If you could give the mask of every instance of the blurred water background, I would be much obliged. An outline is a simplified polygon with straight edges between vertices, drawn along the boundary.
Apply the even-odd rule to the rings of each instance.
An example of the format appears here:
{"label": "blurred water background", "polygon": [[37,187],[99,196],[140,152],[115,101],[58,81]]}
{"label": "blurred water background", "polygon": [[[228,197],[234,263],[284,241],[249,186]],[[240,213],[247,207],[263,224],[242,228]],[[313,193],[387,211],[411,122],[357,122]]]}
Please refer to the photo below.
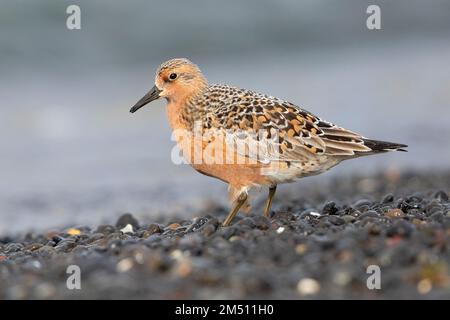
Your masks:
{"label": "blurred water background", "polygon": [[[306,179],[295,186],[300,190],[310,183],[317,183],[336,175],[377,172],[381,170],[412,170],[449,169],[450,105],[450,2],[442,0],[352,1],[278,1],[262,0],[240,1],[174,1],[114,0],[50,1],[0,0],[0,233],[49,228],[73,224],[112,223],[121,212],[132,212],[140,218],[177,213],[191,217],[212,203],[226,204],[226,185],[218,181],[202,176],[186,165],[175,166],[170,157],[173,146],[162,100],[132,116],[127,110],[153,85],[154,71],[161,62],[174,57],[186,57],[198,64],[212,83],[225,83],[256,90],[292,101],[324,118],[370,137],[409,144],[409,152],[384,155],[346,162],[324,175]],[[370,3],[381,6],[382,30],[372,32],[366,28],[366,8]],[[81,7],[82,30],[71,31],[66,28],[66,7],[74,3]]]}

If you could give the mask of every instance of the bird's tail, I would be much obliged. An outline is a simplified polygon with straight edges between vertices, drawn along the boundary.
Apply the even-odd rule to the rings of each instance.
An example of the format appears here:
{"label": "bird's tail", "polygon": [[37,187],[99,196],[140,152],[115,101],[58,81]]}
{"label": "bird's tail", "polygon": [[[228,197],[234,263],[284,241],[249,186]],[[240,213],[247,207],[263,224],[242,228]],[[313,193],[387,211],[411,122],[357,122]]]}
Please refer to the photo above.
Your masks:
{"label": "bird's tail", "polygon": [[367,139],[363,139],[364,143],[364,145],[371,149],[373,154],[374,153],[384,152],[391,151],[400,151],[407,152],[407,150],[403,149],[408,147],[407,145],[403,144],[390,142],[382,141]]}

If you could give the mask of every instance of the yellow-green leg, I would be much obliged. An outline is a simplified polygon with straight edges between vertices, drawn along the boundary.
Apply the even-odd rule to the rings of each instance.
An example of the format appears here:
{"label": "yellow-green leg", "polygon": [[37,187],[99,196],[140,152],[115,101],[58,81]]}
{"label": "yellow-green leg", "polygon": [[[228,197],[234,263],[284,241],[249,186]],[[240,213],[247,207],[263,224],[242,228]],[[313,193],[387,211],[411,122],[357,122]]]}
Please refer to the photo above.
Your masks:
{"label": "yellow-green leg", "polygon": [[270,213],[270,211],[272,204],[273,198],[275,194],[277,186],[276,185],[269,188],[269,193],[265,208],[264,212],[264,216],[269,217]]}
{"label": "yellow-green leg", "polygon": [[247,199],[247,194],[245,193],[241,193],[238,198],[232,209],[226,218],[222,225],[224,227],[229,226],[234,218],[237,214],[239,210],[245,202]]}

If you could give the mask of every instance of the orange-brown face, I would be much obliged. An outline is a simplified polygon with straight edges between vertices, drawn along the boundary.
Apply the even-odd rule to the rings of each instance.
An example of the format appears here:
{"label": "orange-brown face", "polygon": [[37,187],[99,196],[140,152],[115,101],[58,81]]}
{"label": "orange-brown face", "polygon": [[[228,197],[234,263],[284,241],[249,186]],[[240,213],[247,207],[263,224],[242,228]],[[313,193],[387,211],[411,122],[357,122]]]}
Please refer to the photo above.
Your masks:
{"label": "orange-brown face", "polygon": [[172,59],[162,64],[156,73],[155,80],[155,86],[140,100],[133,107],[130,111],[133,113],[145,105],[156,99],[165,98],[171,103],[172,102],[178,103],[183,101],[189,97],[204,89],[207,85],[206,80],[197,66],[188,60],[186,59]]}
{"label": "orange-brown face", "polygon": [[155,84],[161,91],[160,96],[168,99],[169,100],[179,100],[188,96],[200,86],[204,84],[204,78],[199,69],[195,65],[189,64],[185,64],[177,66],[169,67],[163,69],[158,72],[155,78]]}

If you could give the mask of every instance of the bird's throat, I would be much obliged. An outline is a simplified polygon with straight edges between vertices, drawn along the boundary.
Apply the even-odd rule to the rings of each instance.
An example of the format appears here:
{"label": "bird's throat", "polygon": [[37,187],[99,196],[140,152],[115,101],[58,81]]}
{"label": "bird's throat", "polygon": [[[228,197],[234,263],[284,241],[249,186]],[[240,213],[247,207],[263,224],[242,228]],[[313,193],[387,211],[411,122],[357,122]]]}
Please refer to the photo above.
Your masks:
{"label": "bird's throat", "polygon": [[205,111],[198,102],[199,97],[203,94],[203,90],[192,94],[181,99],[173,100],[168,100],[167,113],[169,122],[172,130],[188,130],[192,131],[197,121],[202,121]]}

